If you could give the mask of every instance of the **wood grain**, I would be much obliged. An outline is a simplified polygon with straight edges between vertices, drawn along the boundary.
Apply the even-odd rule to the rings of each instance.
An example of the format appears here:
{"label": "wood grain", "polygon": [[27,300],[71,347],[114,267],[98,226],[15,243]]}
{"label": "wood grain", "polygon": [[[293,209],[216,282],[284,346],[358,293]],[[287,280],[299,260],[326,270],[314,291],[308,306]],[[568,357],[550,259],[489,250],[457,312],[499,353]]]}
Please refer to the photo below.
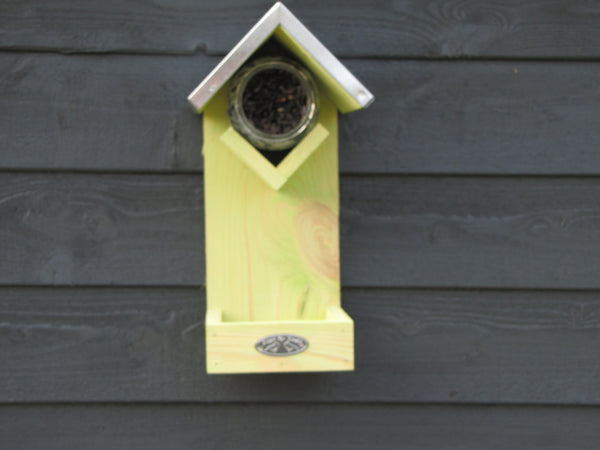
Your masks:
{"label": "wood grain", "polygon": [[0,173],[0,284],[86,284],[90,285],[123,284],[156,284],[179,285],[202,284],[204,269],[202,178],[189,175],[176,177],[91,175],[17,175]]}
{"label": "wood grain", "polygon": [[242,405],[60,405],[0,406],[0,435],[5,449],[10,450],[39,448],[54,449],[81,447],[88,449],[136,449],[195,448],[212,449],[233,448],[258,449],[283,449],[310,448],[315,450],[336,448],[353,449],[394,449],[400,447],[409,450],[506,448],[529,450],[533,448],[556,450],[571,448],[595,450],[600,436],[598,424],[600,412],[597,408],[565,407],[527,407],[472,406],[464,407],[437,405],[304,405],[292,404],[270,405],[266,404]]}
{"label": "wood grain", "polygon": [[[204,117],[206,143],[202,149],[207,169],[204,178],[205,198],[206,256],[207,271],[206,275],[209,309],[220,310],[224,321],[324,320],[328,306],[340,306],[339,191],[337,132],[337,112],[334,105],[325,99],[321,102],[318,124],[324,138],[316,141],[308,135],[298,147],[313,145],[314,152],[289,179],[231,128],[228,118],[227,91],[217,93],[206,107]],[[256,164],[251,164],[248,157],[240,157],[240,151],[254,156]],[[225,140],[229,133],[234,133],[236,138]],[[296,147],[292,153],[303,150]]]}
{"label": "wood grain", "polygon": [[[350,371],[354,369],[354,344],[353,321],[340,306],[329,306],[323,319],[315,320],[234,321],[230,322],[222,321],[222,310],[207,310],[205,323],[206,335],[206,369],[208,374],[306,372]],[[273,356],[258,351],[254,345],[265,338],[282,335],[291,335],[304,339],[307,344],[305,348],[296,354]],[[286,299],[282,298],[280,302],[284,303]]]}
{"label": "wood grain", "polygon": [[[276,168],[229,125],[227,91],[223,90],[211,99],[204,111],[205,142],[203,149],[206,171],[205,175],[206,277],[208,311],[206,318],[207,373],[305,372],[353,370],[353,321],[340,309],[339,179],[338,166],[337,111],[333,103],[321,98],[317,125]],[[309,341],[308,348],[300,354],[284,358],[275,358],[255,352],[254,344],[264,337],[281,333],[298,335]],[[335,321],[328,313],[334,307],[344,319]]]}
{"label": "wood grain", "polygon": [[598,213],[600,186],[597,178],[416,177],[346,177],[342,179],[341,200],[341,242],[342,286],[447,286],[515,288],[596,288],[600,268]]}
{"label": "wood grain", "polygon": [[[600,139],[600,91],[597,84],[600,74],[600,65],[590,62],[566,64],[558,62],[456,62],[345,60],[345,64],[377,97],[370,109],[340,116],[340,169],[344,173],[445,174],[599,174],[597,143]],[[201,56],[61,55],[52,54],[0,53],[1,88],[0,105],[0,133],[3,137],[0,167],[8,169],[81,170],[198,172],[202,170],[202,118],[193,113],[186,102],[187,95],[220,59]]]}
{"label": "wood grain", "polygon": [[[341,260],[342,286],[548,288],[596,289],[600,287],[600,235],[598,231],[600,180],[596,178],[429,177],[344,176],[341,180]],[[193,175],[170,175],[3,174],[0,179],[0,285],[153,285],[198,286],[205,284],[202,176]]]}
{"label": "wood grain", "polygon": [[596,292],[540,292],[520,291],[344,289],[343,306],[355,321],[356,361],[355,372],[314,374],[206,375],[204,331],[205,298],[203,290],[154,288],[142,289],[2,288],[0,294],[0,402],[164,402],[168,401],[235,402],[310,402],[465,403],[600,404],[600,364],[596,354],[600,340],[600,295]]}
{"label": "wood grain", "polygon": [[118,171],[133,170],[197,170],[201,165],[202,127],[201,118],[193,113],[187,104],[186,97],[195,85],[211,68],[216,59],[192,58],[189,71],[183,71],[176,58],[119,56],[103,57],[5,53],[0,55],[2,95],[0,101],[0,133],[3,137],[1,166],[5,168],[60,169],[106,169]]}
{"label": "wood grain", "polygon": [[[600,39],[597,29],[598,4],[584,0],[510,1],[413,0],[393,1],[333,1],[325,3],[309,0],[301,3],[287,3],[293,13],[336,55],[366,57],[460,57],[597,58],[600,54]],[[129,1],[82,4],[73,0],[35,1],[24,2],[3,2],[0,9],[0,21],[3,25],[0,40],[3,49],[38,49],[72,52],[116,52],[191,53],[200,50],[213,54],[223,54],[233,47],[273,4],[272,0],[244,3],[229,0],[223,1],[216,8],[214,2],[189,0],[144,2]]]}

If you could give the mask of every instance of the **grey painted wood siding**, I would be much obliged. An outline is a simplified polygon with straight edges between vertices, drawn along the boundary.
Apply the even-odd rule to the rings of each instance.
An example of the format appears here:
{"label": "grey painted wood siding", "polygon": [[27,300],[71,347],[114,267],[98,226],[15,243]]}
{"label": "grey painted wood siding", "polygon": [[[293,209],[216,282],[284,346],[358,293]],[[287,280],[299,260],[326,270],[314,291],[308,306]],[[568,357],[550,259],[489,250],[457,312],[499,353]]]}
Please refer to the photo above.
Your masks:
{"label": "grey painted wood siding", "polygon": [[[600,212],[600,180],[595,177],[482,177],[341,175],[341,224],[342,284],[349,287],[427,287],[596,289],[600,287],[600,230],[597,225]],[[0,210],[3,226],[0,230],[4,258],[0,259],[0,285],[63,285],[204,286],[203,176],[199,174],[171,175],[157,174],[39,173],[0,173]]]}
{"label": "grey painted wood siding", "polygon": [[164,401],[225,402],[348,402],[528,404],[600,404],[599,362],[596,356],[600,342],[600,300],[594,292],[544,291],[397,289],[343,289],[344,307],[356,322],[356,372],[350,373],[293,374],[206,376],[204,365],[204,328],[205,296],[202,288],[65,288],[0,288],[3,345],[0,349],[3,363],[0,372],[0,397],[5,402],[160,402]]}
{"label": "grey painted wood siding", "polygon": [[[597,143],[600,139],[600,92],[598,88],[600,66],[594,62],[516,61],[435,61],[352,59],[343,61],[372,91],[378,100],[368,109],[345,115],[340,122],[340,165],[342,173],[439,174],[598,175]],[[0,100],[0,133],[4,136],[2,166],[13,169],[187,172],[202,171],[202,119],[191,113],[185,98],[201,78],[217,64],[220,58],[198,54],[193,56],[89,54],[81,55],[27,52],[0,52],[3,94]]]}
{"label": "grey painted wood siding", "polygon": [[86,449],[142,449],[146,450],[178,448],[255,449],[324,449],[424,449],[441,448],[448,450],[495,448],[521,450],[540,448],[547,450],[562,450],[568,448],[596,450],[600,434],[597,424],[600,419],[599,411],[582,408],[491,406],[401,405],[359,404],[342,405],[320,404],[308,405],[286,404],[165,404],[140,405],[96,405],[92,407],[77,405],[20,405],[12,407],[0,407],[0,430],[5,448],[29,450],[33,448],[55,449],[80,448],[84,442]]}
{"label": "grey painted wood siding", "polygon": [[[596,3],[583,0],[546,0],[542,2],[531,0],[487,1],[483,3],[476,0],[405,0],[393,1],[335,0],[331,1],[305,0],[301,2],[288,2],[289,7],[334,54],[344,57],[416,57],[420,58],[445,57],[593,58],[600,56],[600,36],[597,31],[600,8]],[[125,1],[84,4],[70,0],[35,0],[26,2],[4,2],[0,10],[3,47],[11,49],[39,49],[66,52],[113,52],[162,54],[166,53],[187,54],[203,51],[212,54],[223,54],[229,51],[274,2],[269,0],[259,0],[251,3],[227,0],[217,2],[189,0],[146,2]]]}
{"label": "grey painted wood siding", "polygon": [[271,2],[158,1],[87,2],[36,0],[0,3],[0,433],[0,448],[288,448],[527,449],[598,448],[600,403],[600,63],[600,6],[587,1],[304,1],[287,5],[377,96],[371,109],[340,117],[341,221],[343,304],[356,323],[356,371],[352,373],[206,376],[204,365],[204,257],[202,119],[188,108],[186,95],[270,6]]}

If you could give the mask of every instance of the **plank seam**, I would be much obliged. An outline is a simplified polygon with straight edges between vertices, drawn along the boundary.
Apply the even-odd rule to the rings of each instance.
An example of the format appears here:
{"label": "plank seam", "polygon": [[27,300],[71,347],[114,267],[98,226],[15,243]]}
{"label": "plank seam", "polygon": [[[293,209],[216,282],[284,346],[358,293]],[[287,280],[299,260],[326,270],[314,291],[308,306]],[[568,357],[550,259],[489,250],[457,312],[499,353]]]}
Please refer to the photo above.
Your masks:
{"label": "plank seam", "polygon": [[[528,179],[544,180],[567,179],[600,179],[600,174],[550,173],[545,174],[535,173],[482,173],[428,172],[366,172],[340,171],[340,175],[345,178],[396,178],[411,179],[434,178],[454,178],[471,179],[475,178],[496,179]],[[0,174],[15,175],[68,175],[121,176],[125,175],[140,176],[180,176],[203,175],[205,170],[184,169],[170,170],[151,170],[145,169],[141,170],[95,169],[53,168],[34,168],[0,167]]]}
{"label": "plank seam", "polygon": [[[600,294],[600,288],[543,288],[521,287],[505,287],[501,288],[495,287],[425,286],[342,286],[342,292],[393,292],[433,292],[480,293],[484,294],[497,293],[511,293],[515,294],[522,293],[556,294],[561,293],[565,294],[574,293]],[[66,291],[85,290],[109,290],[120,291],[143,290],[159,291],[163,290],[196,291],[202,291],[206,290],[206,285],[58,285],[38,284],[34,285],[28,284],[0,284],[0,290],[50,290],[57,291],[62,290]]]}
{"label": "plank seam", "polygon": [[[508,55],[472,56],[461,55],[457,56],[399,55],[362,55],[338,53],[336,56],[341,60],[377,61],[456,62],[546,62],[564,63],[583,62],[600,62],[600,57],[575,57],[565,56],[557,57]],[[110,55],[170,57],[174,56],[191,57],[201,55],[212,58],[221,58],[227,55],[223,52],[211,52],[204,43],[196,45],[193,50],[169,51],[134,49],[84,49],[53,47],[18,46],[0,47],[0,53],[28,53],[53,54],[71,56],[106,56]]]}
{"label": "plank seam", "polygon": [[523,408],[550,409],[563,409],[567,408],[578,409],[600,409],[600,404],[594,403],[583,404],[579,403],[554,403],[508,402],[504,403],[490,402],[466,402],[462,403],[454,402],[434,402],[428,401],[424,402],[380,401],[367,400],[363,401],[318,401],[312,400],[308,401],[257,401],[253,402],[243,401],[177,401],[170,400],[160,401],[101,401],[82,400],[84,401],[18,401],[14,402],[6,401],[0,401],[0,407],[51,407],[55,406],[70,407],[96,407],[100,406],[145,407],[159,406],[163,407],[210,406],[208,405],[237,407],[244,406],[301,406],[352,406],[361,407],[370,405],[379,406],[417,407],[421,408],[432,407],[469,408],[475,407],[504,408],[516,407]]}
{"label": "plank seam", "polygon": [[[600,57],[576,57],[516,56],[504,55],[482,56],[463,56],[391,55],[345,55],[339,52],[336,56],[341,60],[348,61],[375,61],[438,62],[461,62],[466,63],[489,62],[516,62],[521,63],[525,62],[538,63],[593,63],[600,62]],[[51,54],[67,56],[108,56],[112,55],[123,56],[140,56],[171,57],[175,56],[190,57],[202,55],[208,58],[223,58],[227,54],[222,52],[212,52],[206,48],[206,44],[198,44],[194,50],[169,51],[134,49],[124,49],[102,50],[86,49],[80,50],[72,48],[20,46],[8,47],[0,47],[0,53],[28,53]]]}

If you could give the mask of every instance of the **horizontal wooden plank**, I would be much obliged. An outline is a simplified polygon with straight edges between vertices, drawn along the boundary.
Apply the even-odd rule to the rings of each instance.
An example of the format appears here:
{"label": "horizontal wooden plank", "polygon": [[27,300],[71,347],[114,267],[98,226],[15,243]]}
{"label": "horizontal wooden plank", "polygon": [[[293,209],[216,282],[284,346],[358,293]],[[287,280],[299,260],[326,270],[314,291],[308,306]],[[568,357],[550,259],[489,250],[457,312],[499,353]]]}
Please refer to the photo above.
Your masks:
{"label": "horizontal wooden plank", "polygon": [[600,363],[596,353],[600,342],[600,295],[596,292],[344,289],[343,307],[355,321],[356,365],[355,372],[239,375],[206,375],[205,370],[204,290],[196,289],[2,288],[0,296],[0,402],[135,402],[158,401],[243,402],[344,402],[600,404]]}
{"label": "horizontal wooden plank", "polygon": [[[376,101],[369,109],[343,116],[340,121],[341,172],[345,173],[472,174],[600,174],[600,158],[596,145],[600,138],[600,92],[597,88],[600,67],[597,63],[507,62],[448,62],[347,60],[348,67],[375,93]],[[0,133],[3,137],[1,167],[9,169],[43,169],[141,171],[202,171],[202,120],[191,111],[186,101],[187,95],[217,62],[219,58],[173,56],[79,55],[0,53],[0,70],[3,74],[0,104]]]}
{"label": "horizontal wooden plank", "polygon": [[168,57],[98,56],[73,56],[41,54],[0,53],[0,70],[3,74],[0,104],[0,133],[4,138],[1,144],[3,158],[0,164],[4,168],[63,169],[103,170],[197,170],[201,167],[202,121],[187,104],[186,96],[217,59],[191,58],[187,69],[183,69],[185,59]]}
{"label": "horizontal wooden plank", "polygon": [[[423,177],[345,176],[341,180],[341,250],[342,285],[347,286],[386,286],[536,288],[600,288],[600,229],[597,224],[600,213],[600,178]],[[158,285],[199,286],[205,284],[204,249],[203,178],[199,175],[150,175],[20,174],[0,173],[0,285]]]}
{"label": "horizontal wooden plank", "polygon": [[201,285],[204,279],[204,232],[202,176],[118,176],[53,174],[28,174],[24,175],[0,174],[0,284],[50,284],[119,285],[138,284]]}
{"label": "horizontal wooden plank", "polygon": [[5,450],[41,448],[49,449],[79,448],[94,449],[137,449],[194,448],[213,449],[234,448],[257,449],[290,449],[297,448],[324,449],[338,448],[351,449],[471,449],[494,448],[560,450],[567,448],[596,449],[600,434],[598,423],[600,412],[597,408],[581,408],[469,406],[465,407],[437,405],[422,406],[384,405],[274,405],[254,404],[232,405],[64,405],[0,406],[0,434]]}
{"label": "horizontal wooden plank", "polygon": [[[594,58],[600,55],[600,37],[597,31],[598,4],[581,0],[507,1],[494,0],[485,2],[452,0],[442,2],[417,0],[372,2],[367,0],[348,2],[339,0],[326,2],[310,0],[287,5],[334,54],[345,56],[474,57],[495,57]],[[0,37],[1,47],[7,49],[43,49],[65,51],[108,52],[114,51],[133,52],[189,53],[202,49],[214,54],[225,54],[273,4],[274,0],[264,0],[247,3],[223,0],[217,6],[212,1],[144,2],[128,1],[85,4],[73,0],[1,2],[0,21],[3,25]]]}

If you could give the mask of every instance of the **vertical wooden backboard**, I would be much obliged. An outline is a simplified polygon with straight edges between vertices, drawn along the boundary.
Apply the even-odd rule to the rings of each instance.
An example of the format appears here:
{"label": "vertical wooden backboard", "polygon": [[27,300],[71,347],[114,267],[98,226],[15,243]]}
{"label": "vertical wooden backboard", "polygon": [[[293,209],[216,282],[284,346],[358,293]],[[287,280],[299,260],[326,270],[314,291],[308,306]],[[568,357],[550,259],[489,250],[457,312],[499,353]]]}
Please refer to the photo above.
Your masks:
{"label": "vertical wooden backboard", "polygon": [[[276,167],[232,129],[227,113],[227,89],[222,89],[209,103],[204,111],[205,198],[207,278],[207,370],[212,373],[233,372],[353,370],[353,323],[340,307],[338,140],[337,127],[337,109],[326,97],[322,97],[318,122],[314,130]],[[299,334],[308,340],[308,349],[300,354],[274,357],[259,353],[254,347],[257,340],[270,333]]]}

